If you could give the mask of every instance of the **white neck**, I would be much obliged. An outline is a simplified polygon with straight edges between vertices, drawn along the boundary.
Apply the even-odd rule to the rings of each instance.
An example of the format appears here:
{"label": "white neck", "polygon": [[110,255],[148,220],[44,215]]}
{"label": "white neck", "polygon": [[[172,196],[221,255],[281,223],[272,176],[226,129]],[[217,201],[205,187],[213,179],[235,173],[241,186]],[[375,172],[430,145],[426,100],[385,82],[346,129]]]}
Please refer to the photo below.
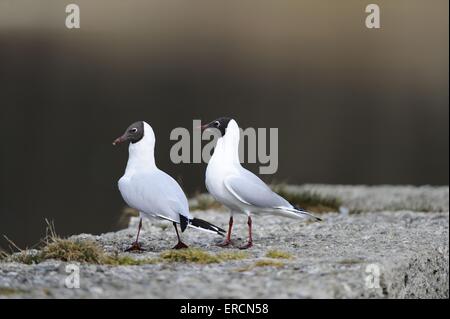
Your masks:
{"label": "white neck", "polygon": [[239,147],[240,131],[238,125],[234,120],[230,120],[226,129],[225,135],[218,140],[213,156],[215,155],[220,157],[227,162],[240,165],[239,156]]}
{"label": "white neck", "polygon": [[151,170],[156,168],[155,160],[154,156],[155,138],[152,128],[148,124],[144,122],[144,134],[141,140],[135,143],[130,143],[129,148],[129,156],[125,173],[138,170]]}

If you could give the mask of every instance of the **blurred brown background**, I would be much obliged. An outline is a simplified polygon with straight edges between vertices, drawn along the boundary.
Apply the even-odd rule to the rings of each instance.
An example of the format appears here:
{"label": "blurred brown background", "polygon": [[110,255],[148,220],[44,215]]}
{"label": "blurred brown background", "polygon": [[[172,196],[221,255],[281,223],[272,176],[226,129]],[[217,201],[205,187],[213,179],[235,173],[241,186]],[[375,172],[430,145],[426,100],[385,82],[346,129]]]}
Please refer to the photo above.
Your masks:
{"label": "blurred brown background", "polygon": [[65,29],[65,1],[0,0],[0,55],[1,155],[0,231],[22,246],[34,244],[44,232],[44,217],[55,220],[59,234],[98,233],[115,229],[124,204],[115,184],[125,170],[127,147],[113,148],[110,143],[134,120],[147,120],[157,133],[157,164],[180,181],[188,194],[204,190],[204,164],[172,164],[169,159],[171,129],[180,126],[190,128],[194,119],[211,120],[222,115],[234,116],[242,127],[279,127],[279,170],[275,176],[264,176],[264,180],[297,183],[388,184],[448,184],[449,92],[448,0],[424,1],[375,1],[381,8],[381,30],[367,29],[364,24],[367,1],[310,0],[306,1],[148,1],[76,0],[81,10],[81,29]]}

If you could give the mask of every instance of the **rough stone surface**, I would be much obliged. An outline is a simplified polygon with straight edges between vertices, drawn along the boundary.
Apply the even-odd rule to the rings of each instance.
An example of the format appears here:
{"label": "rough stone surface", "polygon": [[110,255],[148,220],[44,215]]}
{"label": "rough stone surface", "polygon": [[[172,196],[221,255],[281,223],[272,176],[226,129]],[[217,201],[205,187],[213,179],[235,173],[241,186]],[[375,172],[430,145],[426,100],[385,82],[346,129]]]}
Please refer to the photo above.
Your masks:
{"label": "rough stone surface", "polygon": [[[313,189],[318,192],[340,197],[345,206],[361,212],[357,214],[327,213],[322,215],[325,221],[318,223],[308,223],[280,217],[264,216],[254,216],[254,236],[255,246],[249,250],[247,259],[203,265],[191,263],[175,263],[165,262],[136,266],[80,265],[80,289],[69,289],[65,287],[65,263],[57,261],[48,261],[35,265],[26,265],[15,263],[0,263],[0,298],[181,298],[449,298],[449,238],[448,187],[364,187],[309,185],[291,190]],[[142,243],[147,252],[139,254],[122,253],[137,258],[157,257],[160,253],[176,244],[176,236],[170,223],[158,220],[146,221],[142,235]],[[123,251],[132,241],[135,235],[138,218],[133,218],[128,229],[98,236],[83,234],[74,237],[96,240],[109,252]],[[214,254],[225,250],[214,245],[221,240],[216,236],[191,229],[183,234],[185,241],[191,245]],[[294,258],[275,260],[285,264],[280,267],[249,267],[259,260],[268,260],[265,253],[272,249],[289,252]],[[227,212],[205,211],[192,213],[197,217],[207,220],[225,228],[228,222]],[[245,242],[246,232],[245,216],[236,216],[236,226],[233,236],[237,245]],[[237,251],[236,247],[226,251]]]}
{"label": "rough stone surface", "polygon": [[347,207],[350,211],[363,212],[386,211],[398,211],[403,210],[407,211],[428,212],[449,212],[449,186],[444,186],[440,187],[426,186],[417,187],[415,186],[393,186],[389,185],[373,186],[324,185],[317,184],[313,185],[306,184],[301,186],[291,185],[286,186],[286,190],[290,192],[315,192],[324,196],[336,197],[341,199],[343,206]]}

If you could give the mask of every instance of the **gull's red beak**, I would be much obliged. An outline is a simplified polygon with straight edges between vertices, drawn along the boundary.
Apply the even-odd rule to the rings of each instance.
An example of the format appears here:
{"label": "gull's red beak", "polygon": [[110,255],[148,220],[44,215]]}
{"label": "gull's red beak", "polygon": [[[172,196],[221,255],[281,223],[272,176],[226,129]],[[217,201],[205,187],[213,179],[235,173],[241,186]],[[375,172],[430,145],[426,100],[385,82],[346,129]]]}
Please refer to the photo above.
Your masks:
{"label": "gull's red beak", "polygon": [[115,139],[112,144],[114,146],[118,144],[120,144],[126,141],[127,139],[125,135],[122,135],[122,136]]}

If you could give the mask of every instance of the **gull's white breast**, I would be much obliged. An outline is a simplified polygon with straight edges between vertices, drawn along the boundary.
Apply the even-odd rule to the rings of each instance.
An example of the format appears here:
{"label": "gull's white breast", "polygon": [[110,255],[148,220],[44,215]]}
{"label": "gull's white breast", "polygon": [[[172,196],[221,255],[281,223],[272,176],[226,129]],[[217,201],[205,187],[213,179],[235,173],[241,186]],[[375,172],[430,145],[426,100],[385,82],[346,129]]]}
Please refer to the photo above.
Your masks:
{"label": "gull's white breast", "polygon": [[127,173],[121,177],[118,182],[118,187],[121,194],[124,200],[127,204],[129,206],[140,211],[142,213],[149,216],[155,216],[155,213],[151,212],[145,203],[145,199],[140,195],[139,186],[132,182],[132,178],[135,173]]}
{"label": "gull's white breast", "polygon": [[210,160],[207,167],[205,177],[205,184],[208,191],[216,200],[233,210],[242,211],[242,205],[236,199],[227,189],[224,182],[226,178],[237,173],[238,169],[235,164],[228,160],[226,152],[222,143],[224,141],[219,140],[214,151],[213,155]]}

